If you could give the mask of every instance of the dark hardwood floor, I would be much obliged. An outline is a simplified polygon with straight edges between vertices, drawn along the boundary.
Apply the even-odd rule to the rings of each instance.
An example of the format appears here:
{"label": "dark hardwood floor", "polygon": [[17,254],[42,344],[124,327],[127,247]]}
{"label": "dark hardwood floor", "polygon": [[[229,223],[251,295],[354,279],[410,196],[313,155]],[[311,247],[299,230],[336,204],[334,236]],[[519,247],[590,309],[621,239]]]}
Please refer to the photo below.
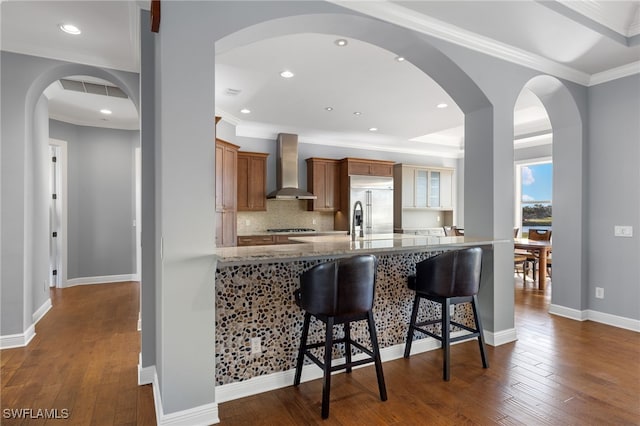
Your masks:
{"label": "dark hardwood floor", "polygon": [[[516,323],[519,341],[495,348],[488,346],[490,369],[482,369],[477,344],[473,341],[452,346],[451,382],[441,381],[441,352],[434,351],[383,363],[389,400],[380,402],[373,366],[333,376],[330,419],[323,421],[320,417],[321,381],[317,380],[221,404],[218,408],[223,425],[406,425],[501,424],[548,425],[629,425],[640,423],[640,334],[592,322],[578,322],[547,314],[550,289],[546,293],[522,285],[516,278]],[[137,366],[140,343],[136,326],[139,303],[137,282],[83,286],[51,291],[54,307],[36,326],[37,335],[27,348],[1,350],[1,409],[18,408],[70,410],[67,420],[14,420],[1,417],[0,424],[40,425],[46,424],[99,425],[155,425],[153,398],[150,386],[137,386]]]}
{"label": "dark hardwood floor", "polygon": [[[79,286],[63,289],[52,289],[51,294],[53,307],[36,326],[36,335],[27,347],[0,351],[0,362],[2,425],[41,425],[48,424],[91,425],[156,425],[153,397],[150,385],[137,386],[137,369],[140,340],[137,324],[139,307],[139,285],[136,281],[110,284]],[[58,417],[65,417],[65,409],[69,418],[56,420],[36,419],[8,419],[6,409],[32,409],[27,417],[38,417],[38,409],[57,410]]]}

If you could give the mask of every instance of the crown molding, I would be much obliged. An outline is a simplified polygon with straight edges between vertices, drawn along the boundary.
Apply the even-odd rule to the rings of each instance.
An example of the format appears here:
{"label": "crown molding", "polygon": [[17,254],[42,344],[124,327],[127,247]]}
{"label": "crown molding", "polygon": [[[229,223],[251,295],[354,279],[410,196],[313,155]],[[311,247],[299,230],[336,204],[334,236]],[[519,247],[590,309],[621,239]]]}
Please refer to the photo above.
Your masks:
{"label": "crown molding", "polygon": [[635,74],[640,73],[640,60],[629,64],[598,73],[592,75],[588,85],[592,86],[614,80]]}
{"label": "crown molding", "polygon": [[238,126],[241,122],[242,124],[242,120],[236,116],[230,113],[217,107],[215,109],[215,115],[221,117],[221,119],[235,126]]}
{"label": "crown molding", "polygon": [[[638,33],[634,33],[631,26],[627,27],[623,24],[619,22],[615,22],[603,9],[601,0],[584,0],[580,1],[570,0],[556,0],[561,4],[590,19],[608,28],[625,37],[630,37]],[[639,29],[635,28],[636,32]]]}
{"label": "crown molding", "polygon": [[530,68],[583,85],[588,85],[591,75],[524,50],[460,28],[425,15],[419,14],[403,6],[386,1],[366,2],[354,2],[346,0],[327,0],[330,2],[345,8],[431,36],[510,62]]}

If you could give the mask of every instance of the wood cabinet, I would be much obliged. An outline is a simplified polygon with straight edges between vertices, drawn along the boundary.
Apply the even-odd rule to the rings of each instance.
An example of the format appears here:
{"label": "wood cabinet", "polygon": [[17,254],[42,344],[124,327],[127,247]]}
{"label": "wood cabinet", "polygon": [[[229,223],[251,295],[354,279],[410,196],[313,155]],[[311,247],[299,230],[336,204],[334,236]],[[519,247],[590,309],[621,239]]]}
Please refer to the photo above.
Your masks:
{"label": "wood cabinet", "polygon": [[216,234],[215,240],[218,247],[229,246],[236,245],[237,216],[237,205],[236,201],[237,193],[237,156],[239,147],[235,145],[220,139],[216,139],[215,160],[215,176],[216,180],[215,189],[215,214],[216,224],[215,228]]}
{"label": "wood cabinet", "polygon": [[274,235],[256,235],[254,236],[239,236],[237,239],[237,245],[241,246],[270,245],[275,244],[275,240]]}
{"label": "wood cabinet", "polygon": [[364,176],[372,176],[389,177],[393,176],[394,161],[364,159],[356,158],[345,158],[340,161],[340,210],[334,217],[334,230],[349,231],[351,224],[349,223],[350,215],[350,209],[352,205],[350,198],[350,180],[349,176],[355,175]]}
{"label": "wood cabinet", "polygon": [[237,237],[237,246],[273,245],[271,244],[294,244],[298,242],[290,241],[288,237],[296,234],[278,234],[276,235],[259,235],[241,236]]}
{"label": "wood cabinet", "polygon": [[264,153],[248,152],[239,151],[237,158],[237,211],[266,211],[266,159],[268,154]]}
{"label": "wood cabinet", "polygon": [[379,176],[388,177],[393,176],[393,167],[394,163],[393,161],[375,160],[352,158],[345,158],[341,162],[346,165],[347,175]]}
{"label": "wood cabinet", "polygon": [[340,160],[321,158],[307,158],[307,190],[317,196],[317,199],[308,201],[307,211],[336,211],[340,209]]}

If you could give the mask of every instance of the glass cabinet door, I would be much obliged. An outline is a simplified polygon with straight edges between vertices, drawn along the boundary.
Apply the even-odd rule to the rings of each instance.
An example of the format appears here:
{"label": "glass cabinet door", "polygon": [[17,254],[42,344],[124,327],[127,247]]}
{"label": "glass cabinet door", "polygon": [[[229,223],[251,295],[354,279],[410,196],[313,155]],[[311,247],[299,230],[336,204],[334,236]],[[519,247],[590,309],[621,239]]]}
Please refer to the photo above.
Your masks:
{"label": "glass cabinet door", "polygon": [[429,181],[429,207],[440,207],[440,172],[431,171]]}
{"label": "glass cabinet door", "polygon": [[428,181],[428,170],[416,170],[415,181],[415,207],[427,207]]}

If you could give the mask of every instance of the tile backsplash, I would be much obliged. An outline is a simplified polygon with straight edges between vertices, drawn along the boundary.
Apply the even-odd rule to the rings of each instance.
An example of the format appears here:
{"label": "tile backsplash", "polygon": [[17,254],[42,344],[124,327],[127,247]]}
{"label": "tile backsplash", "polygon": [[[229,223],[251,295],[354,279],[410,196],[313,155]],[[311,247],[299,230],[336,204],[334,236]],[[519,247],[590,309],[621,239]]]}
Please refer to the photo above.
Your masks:
{"label": "tile backsplash", "polygon": [[332,231],[334,228],[334,213],[330,212],[323,212],[307,211],[307,201],[303,200],[267,200],[267,212],[249,212],[243,211],[237,213],[237,235],[249,235],[253,233],[263,232],[268,229],[279,228],[310,228],[320,231]]}

